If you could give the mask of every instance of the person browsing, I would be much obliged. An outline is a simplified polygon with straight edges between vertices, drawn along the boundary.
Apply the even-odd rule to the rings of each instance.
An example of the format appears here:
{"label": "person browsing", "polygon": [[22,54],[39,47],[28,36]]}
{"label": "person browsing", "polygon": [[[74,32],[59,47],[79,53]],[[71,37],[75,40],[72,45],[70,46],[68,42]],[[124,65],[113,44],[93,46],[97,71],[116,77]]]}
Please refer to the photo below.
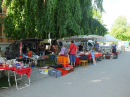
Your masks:
{"label": "person browsing", "polygon": [[95,51],[97,51],[98,53],[99,49],[99,45],[96,40],[94,45]]}
{"label": "person browsing", "polygon": [[65,43],[64,46],[61,48],[60,55],[63,56],[66,54],[67,54],[67,50],[66,49],[67,45]]}
{"label": "person browsing", "polygon": [[72,39],[70,46],[69,44],[68,52],[70,52],[70,62],[72,66],[73,62],[75,67],[76,60],[77,48],[77,46],[75,45],[73,40]]}
{"label": "person browsing", "polygon": [[80,43],[79,47],[78,45],[78,50],[81,51],[83,51],[83,43]]}
{"label": "person browsing", "polygon": [[42,53],[42,55],[45,56],[45,51],[46,47],[43,42],[41,45]]}

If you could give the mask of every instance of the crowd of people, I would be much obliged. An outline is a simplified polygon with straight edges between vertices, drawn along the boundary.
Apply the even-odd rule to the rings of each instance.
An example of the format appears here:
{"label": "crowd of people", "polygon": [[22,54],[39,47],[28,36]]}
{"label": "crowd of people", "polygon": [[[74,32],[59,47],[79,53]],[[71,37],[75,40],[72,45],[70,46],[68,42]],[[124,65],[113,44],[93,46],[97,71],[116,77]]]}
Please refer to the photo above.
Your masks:
{"label": "crowd of people", "polygon": [[[86,50],[83,48],[83,43],[80,43],[80,45],[78,47],[75,45],[73,40],[72,39],[70,46],[69,44],[69,48],[67,50],[67,46],[68,45],[64,44],[60,51],[60,56],[70,55],[68,56],[70,56],[70,60],[71,66],[73,64],[75,67],[76,60],[76,56],[78,52],[82,52]],[[38,53],[40,55],[45,56],[46,45],[45,47],[44,43],[41,43],[37,45]],[[100,52],[100,47],[98,43],[97,42],[96,40],[94,46],[93,50],[97,51],[95,52]],[[59,51],[58,50],[56,45],[52,45],[50,49],[50,51],[54,52],[55,54]],[[116,53],[116,46],[117,45],[113,44],[111,46],[111,53]],[[26,51],[27,51],[28,46],[26,44],[23,50]]]}
{"label": "crowd of people", "polygon": [[[72,66],[72,63],[75,67],[76,59],[77,52],[80,52],[85,51],[83,47],[83,43],[79,43],[81,44],[77,47],[74,43],[74,41],[71,41],[71,45],[70,43],[68,50],[66,47],[68,46],[65,44],[64,45],[61,49],[60,54],[62,56],[69,55],[70,57],[70,62]],[[100,52],[100,47],[98,43],[97,42],[96,40],[94,46],[93,50],[97,51],[95,52]],[[116,45],[113,43],[111,46],[111,53],[116,53]]]}

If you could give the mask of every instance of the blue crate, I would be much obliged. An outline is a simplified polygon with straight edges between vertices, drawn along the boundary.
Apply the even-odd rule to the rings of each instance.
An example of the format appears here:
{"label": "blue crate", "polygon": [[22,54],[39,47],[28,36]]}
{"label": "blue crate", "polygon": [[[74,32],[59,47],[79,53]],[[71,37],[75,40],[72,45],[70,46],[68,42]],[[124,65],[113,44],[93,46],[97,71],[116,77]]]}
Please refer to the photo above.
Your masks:
{"label": "blue crate", "polygon": [[53,76],[51,77],[57,78],[62,76],[62,71],[60,71],[56,69],[52,69],[48,71],[48,75]]}

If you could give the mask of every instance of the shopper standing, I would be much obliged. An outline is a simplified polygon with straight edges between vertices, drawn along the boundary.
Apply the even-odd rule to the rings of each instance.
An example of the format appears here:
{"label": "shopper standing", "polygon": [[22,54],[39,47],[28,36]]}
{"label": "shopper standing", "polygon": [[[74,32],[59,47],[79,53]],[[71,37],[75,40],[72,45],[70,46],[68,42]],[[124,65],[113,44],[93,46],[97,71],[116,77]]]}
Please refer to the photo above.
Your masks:
{"label": "shopper standing", "polygon": [[42,48],[40,43],[38,47],[39,53],[40,57],[42,54]]}
{"label": "shopper standing", "polygon": [[112,53],[116,53],[116,45],[113,43],[111,47],[112,49]]}
{"label": "shopper standing", "polygon": [[79,53],[81,51],[83,51],[83,43],[79,43],[81,44],[78,46]]}
{"label": "shopper standing", "polygon": [[63,56],[66,54],[67,54],[67,50],[66,49],[67,45],[65,43],[64,46],[61,48],[60,55]]}
{"label": "shopper standing", "polygon": [[69,44],[68,52],[70,52],[70,62],[72,66],[73,62],[75,67],[76,60],[77,50],[77,46],[75,45],[73,40],[72,39],[70,46]]}
{"label": "shopper standing", "polygon": [[95,51],[99,52],[99,45],[96,40],[94,45]]}
{"label": "shopper standing", "polygon": [[43,42],[41,45],[42,53],[42,55],[45,56],[45,49],[46,47]]}

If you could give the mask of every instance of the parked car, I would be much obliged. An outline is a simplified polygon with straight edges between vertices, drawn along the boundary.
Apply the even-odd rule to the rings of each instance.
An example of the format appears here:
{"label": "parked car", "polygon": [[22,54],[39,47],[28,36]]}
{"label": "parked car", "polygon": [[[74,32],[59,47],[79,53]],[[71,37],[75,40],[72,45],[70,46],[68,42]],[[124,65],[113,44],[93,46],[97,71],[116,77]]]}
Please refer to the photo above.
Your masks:
{"label": "parked car", "polygon": [[28,52],[25,51],[25,47],[28,46],[28,49],[36,54],[38,54],[37,46],[40,42],[41,41],[43,40],[41,39],[25,39],[23,40],[19,40],[12,43],[7,47],[6,48],[5,55],[7,59],[15,59],[16,57],[20,57],[20,44],[22,41],[22,52],[21,57],[23,57],[23,54]]}

